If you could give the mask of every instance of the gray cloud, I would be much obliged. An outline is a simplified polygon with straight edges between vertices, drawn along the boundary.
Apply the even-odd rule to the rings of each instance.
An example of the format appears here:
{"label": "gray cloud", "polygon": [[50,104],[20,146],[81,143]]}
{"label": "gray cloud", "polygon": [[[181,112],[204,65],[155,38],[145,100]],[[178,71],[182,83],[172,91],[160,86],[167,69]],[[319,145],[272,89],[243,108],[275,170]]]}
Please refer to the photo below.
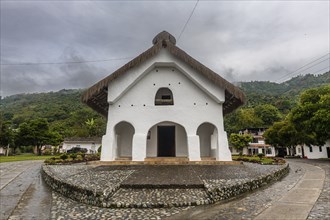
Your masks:
{"label": "gray cloud", "polygon": [[[1,2],[1,63],[36,62],[53,62],[95,60],[128,57],[133,57],[150,47],[152,38],[160,31],[167,30],[177,38],[195,3],[191,1],[155,2],[151,1],[131,2],[82,1],[58,2],[53,1],[41,2],[13,2]],[[329,18],[329,1],[291,2],[256,2],[200,1],[186,29],[178,43],[179,47],[230,81],[268,80],[273,81],[311,61],[329,52]],[[64,88],[80,88],[89,86],[112,72],[128,61],[129,59],[94,63],[55,65],[1,66],[1,89],[4,96],[17,93],[56,90]],[[328,66],[329,62],[324,62],[300,74],[312,73]]]}

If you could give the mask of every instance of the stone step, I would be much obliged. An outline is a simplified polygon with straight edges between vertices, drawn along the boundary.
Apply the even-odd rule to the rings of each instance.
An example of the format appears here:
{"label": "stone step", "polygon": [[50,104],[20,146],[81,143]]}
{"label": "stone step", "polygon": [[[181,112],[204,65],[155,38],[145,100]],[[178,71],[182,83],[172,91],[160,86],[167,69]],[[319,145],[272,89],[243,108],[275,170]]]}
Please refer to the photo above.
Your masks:
{"label": "stone step", "polygon": [[143,161],[152,162],[177,162],[188,161],[190,160],[186,157],[148,157]]}
{"label": "stone step", "polygon": [[148,189],[162,189],[185,188],[204,188],[204,184],[201,180],[196,174],[191,166],[181,166],[165,165],[159,166],[151,166],[141,167],[130,175],[121,183],[120,187],[123,188]]}
{"label": "stone step", "polygon": [[115,161],[131,161],[132,159],[132,157],[118,157],[120,158],[116,158]]}
{"label": "stone step", "polygon": [[194,205],[210,204],[211,200],[207,193],[204,189],[129,189],[121,188],[112,196],[111,201],[111,207],[122,207],[149,208],[174,207]]}
{"label": "stone step", "polygon": [[236,165],[243,164],[243,162],[241,161],[219,161],[213,160],[193,161],[183,161],[185,160],[180,161],[176,160],[161,161],[139,161],[119,160],[117,161],[88,161],[87,164],[90,165],[102,166],[121,165]]}
{"label": "stone step", "polygon": [[214,157],[201,157],[201,160],[204,161],[216,161],[216,158]]}

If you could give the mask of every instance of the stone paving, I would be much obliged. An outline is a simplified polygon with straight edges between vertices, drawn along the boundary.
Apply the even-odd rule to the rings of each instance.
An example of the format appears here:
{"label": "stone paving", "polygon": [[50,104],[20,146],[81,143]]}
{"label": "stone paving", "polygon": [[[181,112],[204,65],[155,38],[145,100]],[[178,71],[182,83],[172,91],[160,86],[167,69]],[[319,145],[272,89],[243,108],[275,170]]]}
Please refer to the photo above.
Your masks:
{"label": "stone paving", "polygon": [[63,165],[43,165],[43,171],[44,177],[47,183],[56,191],[67,197],[86,204],[109,208],[156,208],[189,206],[209,204],[221,200],[227,199],[231,197],[257,188],[285,175],[288,171],[287,165],[271,165],[247,164],[239,164],[235,165],[129,165],[119,165],[92,167],[89,165],[75,165],[71,166]]}
{"label": "stone paving", "polygon": [[[21,167],[22,172],[7,185],[1,192],[1,201],[6,203],[6,206],[10,206],[9,202],[12,196],[23,195],[18,203],[12,204],[11,213],[9,219],[71,219],[155,219],[238,219],[253,219],[269,207],[273,206],[274,202],[278,200],[295,186],[305,174],[305,167],[304,163],[312,164],[321,168],[325,171],[325,177],[322,191],[318,199],[309,214],[307,219],[318,220],[330,219],[330,211],[329,207],[330,195],[329,177],[330,173],[330,161],[310,160],[289,160],[291,169],[289,174],[280,181],[276,182],[271,185],[226,201],[204,206],[186,207],[156,208],[121,208],[117,209],[109,208],[102,208],[79,203],[54,192],[47,197],[47,193],[43,194],[38,193],[41,187],[37,185],[41,181],[37,175],[32,175],[28,168],[24,170],[24,163],[4,163],[0,164],[1,176],[7,176],[11,171],[15,172],[16,167]],[[17,184],[27,186],[27,192],[22,191],[22,187],[17,188]],[[42,202],[47,202],[47,209],[44,204],[36,203],[38,199]],[[19,183],[21,178],[25,178],[25,182]],[[48,207],[50,211],[49,216],[46,218]],[[10,192],[8,199],[6,191]],[[264,166],[265,170],[271,167]],[[31,179],[32,185],[27,181]],[[34,200],[35,205],[30,204]],[[13,188],[9,191],[6,189]],[[6,217],[0,219],[8,219]],[[1,210],[4,210],[2,205]]]}
{"label": "stone paving", "polygon": [[154,209],[150,208],[143,209],[135,208],[125,208],[119,209],[103,208],[92,206],[85,205],[64,197],[54,191],[52,197],[53,202],[53,206],[51,212],[51,220],[57,220],[92,219],[111,219],[115,220],[130,219],[162,219],[179,213],[190,208],[188,207],[157,208]]}
{"label": "stone paving", "polygon": [[[330,219],[330,198],[329,190],[330,192],[329,181],[330,161],[328,160],[320,161],[322,160],[303,160],[300,159],[296,160],[289,160],[290,166],[291,168],[288,176],[266,188],[262,188],[254,192],[247,194],[225,203],[220,203],[202,207],[195,207],[169,218],[170,219],[175,219],[179,220],[184,219],[224,219],[228,220],[243,219],[254,219],[267,209],[273,207],[280,200],[291,191],[296,188],[296,185],[305,183],[305,181],[299,182],[304,176],[307,169],[312,170],[308,164],[321,167],[326,172],[325,179],[321,195],[320,195],[309,214],[303,213],[295,213],[295,209],[289,211],[290,215],[280,217],[282,218],[277,218],[263,215],[264,219],[277,219],[281,220],[288,219],[306,219],[321,220]],[[304,199],[304,194],[298,194],[296,200],[298,203]],[[282,209],[276,209],[276,212],[280,213],[284,212],[287,207],[283,206]],[[320,177],[315,175],[315,179]],[[313,185],[318,185],[318,183],[313,183]],[[299,218],[299,216],[304,216],[306,217]],[[300,206],[304,206],[303,202]]]}
{"label": "stone paving", "polygon": [[[103,208],[80,203],[64,197],[59,194],[54,192],[52,196],[53,200],[53,205],[51,215],[53,219],[96,219],[100,218],[119,219],[161,219],[170,217],[191,209],[196,205],[202,205],[211,203],[210,195],[204,186],[208,186],[212,189],[218,187],[234,186],[235,183],[246,182],[254,178],[258,179],[259,177],[279,170],[286,166],[270,165],[261,165],[248,163],[239,165],[224,165],[216,166],[210,165],[204,166],[188,165],[172,166],[168,165],[156,166],[117,166],[97,167],[84,170],[81,166],[77,165],[76,167],[78,171],[68,170],[72,175],[64,174],[65,170],[60,166],[47,166],[47,168],[53,172],[61,172],[61,177],[66,177],[66,181],[70,181],[75,178],[75,183],[82,182],[82,186],[98,187],[96,183],[91,184],[90,177],[85,177],[92,175],[93,182],[97,179],[102,182],[108,182],[102,179],[107,178],[105,173],[111,174],[117,172],[121,173],[131,171],[122,181],[119,188],[111,197],[112,208]],[[89,174],[84,177],[82,172],[86,172]]]}
{"label": "stone paving", "polygon": [[150,207],[167,207],[172,205],[177,207],[182,206],[187,206],[197,204],[197,205],[206,203],[208,200],[208,196],[207,192],[203,189],[195,189],[197,188],[189,189],[184,189],[180,188],[176,189],[150,189],[146,188],[142,189],[135,189],[121,188],[113,195],[111,200],[115,203],[127,207],[132,207],[136,202],[134,201],[138,201],[141,203],[136,206],[139,207],[145,208]]}
{"label": "stone paving", "polygon": [[0,193],[0,219],[36,219],[38,220],[49,219],[51,206],[51,196],[49,187],[45,184],[44,184],[40,174],[40,168],[43,161],[22,161],[16,162],[0,163],[1,176],[0,177],[1,186]]}
{"label": "stone paving", "polygon": [[265,209],[271,205],[273,201],[276,201],[281,198],[283,194],[287,192],[296,185],[296,184],[305,173],[305,169],[302,167],[294,163],[290,164],[290,171],[289,175],[284,178],[280,181],[276,182],[268,187],[268,186],[251,193],[245,194],[225,203],[221,202],[207,206],[191,208],[191,209],[187,211],[171,217],[170,219],[174,219],[178,220],[185,219],[200,219],[211,220],[215,219],[220,220],[230,220],[243,219],[252,219],[254,218]]}
{"label": "stone paving", "polygon": [[[308,218],[306,219],[311,220],[326,219],[330,219],[330,161],[328,160],[320,161],[318,160],[317,162],[309,161],[307,162],[313,165],[321,167],[325,172],[324,186],[320,195],[314,206],[309,214]],[[302,160],[298,160],[299,163]]]}

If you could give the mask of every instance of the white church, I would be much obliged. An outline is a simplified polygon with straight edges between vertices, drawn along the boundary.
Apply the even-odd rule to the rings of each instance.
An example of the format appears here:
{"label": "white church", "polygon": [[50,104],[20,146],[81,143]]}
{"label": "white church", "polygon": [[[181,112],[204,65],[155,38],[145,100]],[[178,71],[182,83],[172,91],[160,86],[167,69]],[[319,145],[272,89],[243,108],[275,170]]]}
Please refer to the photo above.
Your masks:
{"label": "white church", "polygon": [[177,47],[175,38],[164,30],[153,39],[153,46],[117,70],[88,89],[81,98],[83,102],[107,118],[107,126],[106,133],[102,139],[101,161],[129,160],[134,161],[145,161],[151,158],[184,158],[189,161],[213,160],[222,161],[231,161],[232,159],[224,126],[223,116],[232,111],[244,103],[246,97],[242,91]]}

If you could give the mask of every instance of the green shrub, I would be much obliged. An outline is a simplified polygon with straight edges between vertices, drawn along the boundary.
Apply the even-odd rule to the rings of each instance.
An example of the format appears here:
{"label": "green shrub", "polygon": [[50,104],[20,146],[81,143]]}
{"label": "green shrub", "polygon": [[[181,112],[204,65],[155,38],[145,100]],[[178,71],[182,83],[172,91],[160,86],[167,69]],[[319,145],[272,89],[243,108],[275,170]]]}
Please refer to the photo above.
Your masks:
{"label": "green shrub", "polygon": [[46,149],[45,151],[44,149],[43,155],[51,155],[51,153],[52,153],[50,149]]}
{"label": "green shrub", "polygon": [[101,153],[102,148],[102,144],[98,149],[97,152],[100,153]]}
{"label": "green shrub", "polygon": [[100,160],[100,158],[99,154],[87,154],[89,155],[85,155],[85,160],[88,161],[93,161]]}
{"label": "green shrub", "polygon": [[79,155],[84,159],[85,157],[85,153],[79,152],[76,154]]}
{"label": "green shrub", "polygon": [[260,160],[264,157],[264,154],[262,153],[258,153],[258,155],[256,156],[258,156]]}
{"label": "green shrub", "polygon": [[65,152],[64,154],[60,155],[60,159],[65,160],[69,157],[68,156]]}
{"label": "green shrub", "polygon": [[76,159],[78,155],[73,153],[73,154],[68,155],[74,160]]}
{"label": "green shrub", "polygon": [[77,161],[83,161],[83,157],[81,155],[77,155],[76,158]]}

